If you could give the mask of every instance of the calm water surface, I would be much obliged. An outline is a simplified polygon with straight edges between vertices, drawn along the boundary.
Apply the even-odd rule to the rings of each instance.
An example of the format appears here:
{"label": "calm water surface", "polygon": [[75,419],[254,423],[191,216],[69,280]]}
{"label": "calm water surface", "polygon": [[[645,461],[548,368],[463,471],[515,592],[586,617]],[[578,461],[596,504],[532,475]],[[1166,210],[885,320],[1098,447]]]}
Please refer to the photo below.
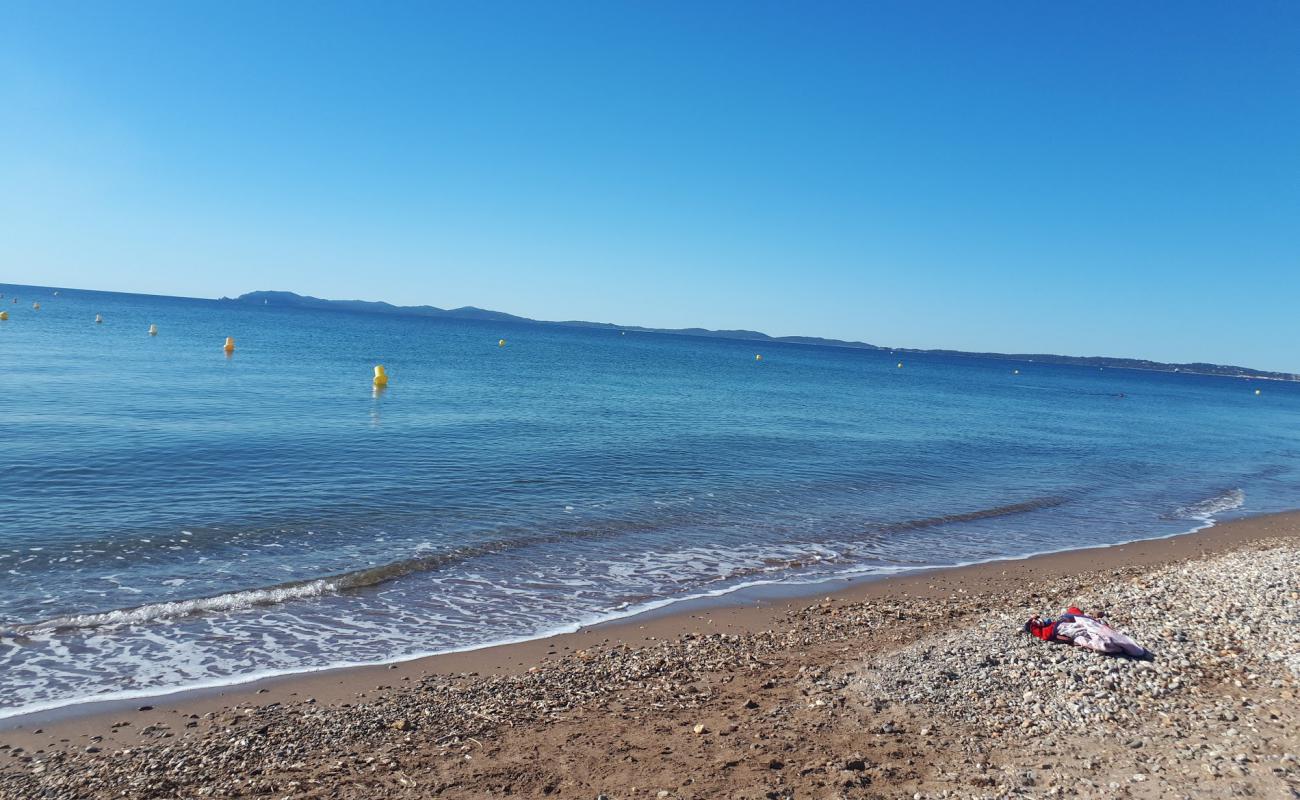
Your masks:
{"label": "calm water surface", "polygon": [[[963,358],[896,356],[883,352],[538,326],[397,317],[0,285],[11,319],[0,323],[0,632],[0,716],[92,697],[128,696],[342,663],[375,662],[545,634],[675,600],[766,582],[806,582],[1175,534],[1223,517],[1300,506],[1300,387],[1294,384]],[[369,384],[374,364],[387,365],[392,385],[377,396]],[[226,335],[238,340],[232,358],[220,351]]]}

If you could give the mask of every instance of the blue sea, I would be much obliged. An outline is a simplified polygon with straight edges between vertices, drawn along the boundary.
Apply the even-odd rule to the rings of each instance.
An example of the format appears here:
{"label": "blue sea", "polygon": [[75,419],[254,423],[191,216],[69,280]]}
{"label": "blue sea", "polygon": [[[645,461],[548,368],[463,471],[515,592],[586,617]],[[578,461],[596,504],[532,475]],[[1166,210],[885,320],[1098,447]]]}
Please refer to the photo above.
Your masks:
{"label": "blue sea", "polygon": [[[691,598],[724,595],[744,587],[826,581],[1178,534],[1232,516],[1294,508],[1300,495],[1300,384],[621,331],[310,310],[214,301],[0,285],[10,318],[0,324],[0,717],[89,699],[133,697],[343,664],[382,662],[550,634]],[[370,385],[374,365],[385,365],[392,383],[381,392]]]}

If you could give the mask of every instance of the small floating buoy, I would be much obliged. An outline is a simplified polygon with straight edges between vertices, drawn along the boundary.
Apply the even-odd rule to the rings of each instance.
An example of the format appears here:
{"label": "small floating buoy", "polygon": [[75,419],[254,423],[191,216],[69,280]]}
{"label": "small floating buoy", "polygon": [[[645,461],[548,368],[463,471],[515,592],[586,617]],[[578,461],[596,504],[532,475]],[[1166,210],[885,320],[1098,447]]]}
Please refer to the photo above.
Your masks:
{"label": "small floating buoy", "polygon": [[1261,395],[1261,390],[1259,389],[1255,389],[1253,393],[1257,396]]}
{"label": "small floating buoy", "polygon": [[502,338],[498,340],[498,346],[503,348],[506,344],[506,339]]}
{"label": "small floating buoy", "polygon": [[102,315],[96,314],[94,322],[98,324],[103,324],[103,320]]}
{"label": "small floating buoy", "polygon": [[54,290],[53,293],[54,296],[58,296],[59,295],[59,291],[58,290]]}
{"label": "small floating buoy", "polygon": [[1014,375],[1019,375],[1020,373],[1018,369],[1016,369],[1012,371]]}
{"label": "small floating buoy", "polygon": [[152,336],[156,336],[158,332],[157,324],[151,324],[148,330],[148,334]]}
{"label": "small floating buoy", "polygon": [[227,337],[224,344],[223,349],[227,354],[231,354],[235,349],[235,340],[231,337]]}
{"label": "small floating buoy", "polygon": [[0,311],[0,321],[8,320],[9,316],[7,311]]}
{"label": "small floating buoy", "polygon": [[388,380],[384,366],[380,365],[376,365],[374,368],[374,372],[373,385],[376,387],[386,387]]}
{"label": "small floating buoy", "polygon": [[39,302],[34,302],[32,308],[35,310],[39,310],[40,306]]}
{"label": "small floating buoy", "polygon": [[897,368],[902,368],[903,366],[903,361],[902,363],[901,361],[897,363]]}
{"label": "small floating buoy", "polygon": [[761,361],[762,359],[762,355],[760,354],[755,354],[755,360],[757,361]]}

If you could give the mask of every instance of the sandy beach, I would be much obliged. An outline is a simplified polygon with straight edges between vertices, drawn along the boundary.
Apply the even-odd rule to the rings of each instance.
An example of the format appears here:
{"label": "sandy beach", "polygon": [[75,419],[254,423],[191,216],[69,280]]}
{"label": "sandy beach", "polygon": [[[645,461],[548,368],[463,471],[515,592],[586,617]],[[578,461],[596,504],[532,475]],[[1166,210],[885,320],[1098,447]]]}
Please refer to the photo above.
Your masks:
{"label": "sandy beach", "polygon": [[[111,705],[85,705],[7,721],[0,733],[0,797],[458,797],[697,798],[1082,796],[1087,797],[1291,797],[1300,791],[1298,683],[1300,679],[1300,512],[1236,520],[1184,536],[820,588],[819,596],[681,610],[530,642],[390,665],[329,671]],[[1069,604],[1100,611],[1156,653],[1153,662],[1113,658],[1033,640],[1018,629],[1030,612],[1056,613]]]}

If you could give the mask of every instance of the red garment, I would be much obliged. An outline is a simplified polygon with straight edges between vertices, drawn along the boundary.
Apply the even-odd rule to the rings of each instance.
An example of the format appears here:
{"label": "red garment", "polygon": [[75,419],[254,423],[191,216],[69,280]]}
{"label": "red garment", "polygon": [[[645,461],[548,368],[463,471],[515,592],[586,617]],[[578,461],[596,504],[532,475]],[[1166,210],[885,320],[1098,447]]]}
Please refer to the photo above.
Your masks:
{"label": "red garment", "polygon": [[1045,641],[1052,641],[1055,635],[1056,621],[1050,621],[1046,623],[1035,620],[1031,620],[1027,625],[1028,631],[1033,635]]}
{"label": "red garment", "polygon": [[[1053,641],[1055,638],[1058,621],[1049,619],[1047,622],[1032,620],[1027,623],[1026,629],[1033,635],[1045,641]],[[1075,606],[1070,606],[1064,614],[1080,616],[1085,616],[1083,612]]]}

